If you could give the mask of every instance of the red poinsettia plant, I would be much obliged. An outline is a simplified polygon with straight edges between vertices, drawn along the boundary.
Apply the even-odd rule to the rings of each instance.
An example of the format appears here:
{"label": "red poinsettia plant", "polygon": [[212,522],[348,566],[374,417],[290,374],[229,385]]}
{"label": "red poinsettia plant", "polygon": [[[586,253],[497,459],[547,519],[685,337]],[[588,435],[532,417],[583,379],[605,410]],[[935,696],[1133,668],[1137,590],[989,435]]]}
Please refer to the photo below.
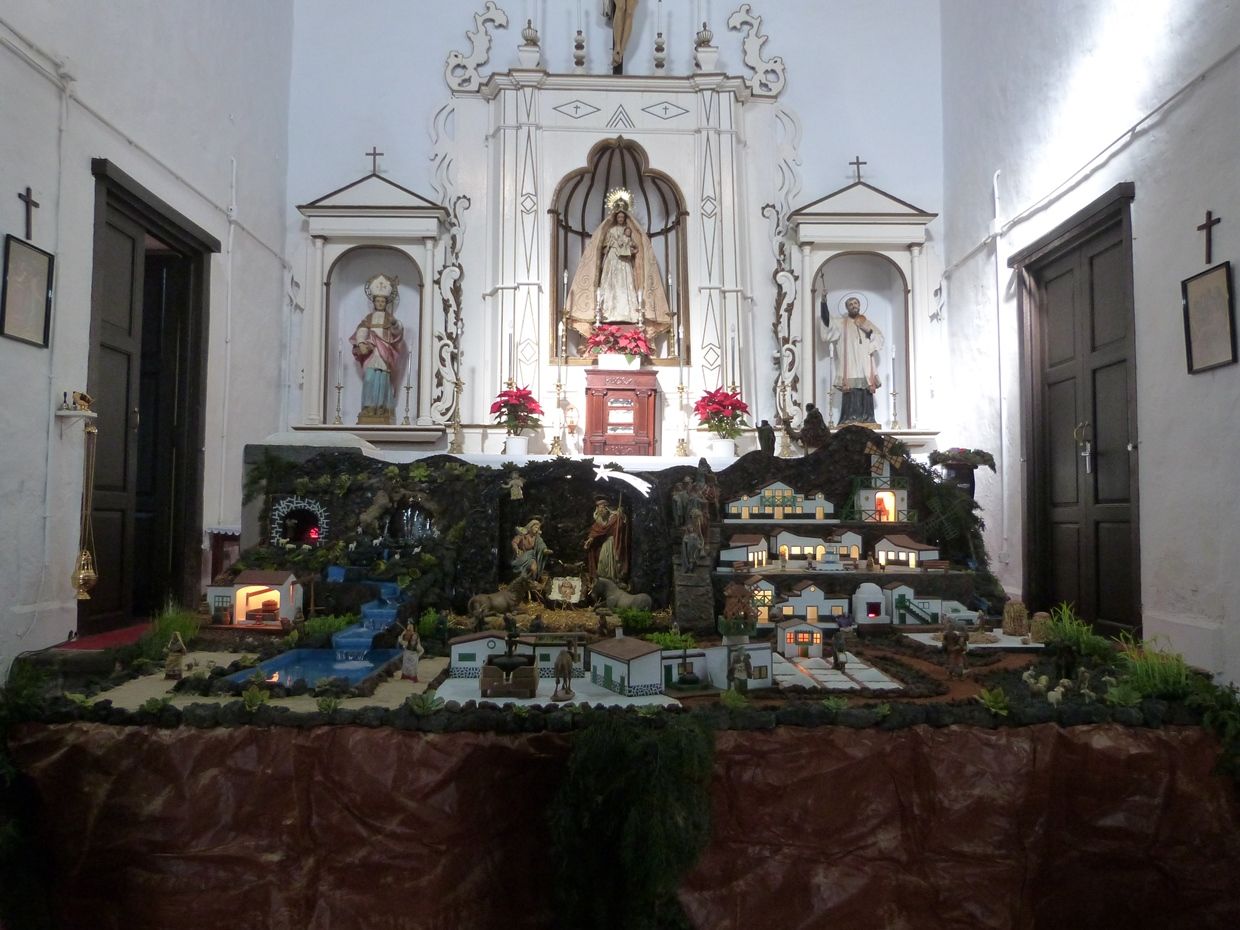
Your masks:
{"label": "red poinsettia plant", "polygon": [[694,412],[699,417],[699,424],[722,439],[734,439],[740,435],[741,429],[745,424],[742,416],[750,412],[748,406],[740,397],[739,393],[733,393],[721,388],[706,393],[694,404]]}
{"label": "red poinsettia plant", "polygon": [[592,354],[612,353],[624,354],[629,361],[636,357],[651,357],[653,351],[643,331],[639,328],[629,328],[616,324],[599,324],[593,330],[587,342],[587,350]]}
{"label": "red poinsettia plant", "polygon": [[495,423],[505,425],[507,435],[518,436],[526,429],[534,429],[540,426],[539,416],[544,414],[544,410],[528,388],[522,387],[501,391],[491,406],[490,411],[495,417]]}

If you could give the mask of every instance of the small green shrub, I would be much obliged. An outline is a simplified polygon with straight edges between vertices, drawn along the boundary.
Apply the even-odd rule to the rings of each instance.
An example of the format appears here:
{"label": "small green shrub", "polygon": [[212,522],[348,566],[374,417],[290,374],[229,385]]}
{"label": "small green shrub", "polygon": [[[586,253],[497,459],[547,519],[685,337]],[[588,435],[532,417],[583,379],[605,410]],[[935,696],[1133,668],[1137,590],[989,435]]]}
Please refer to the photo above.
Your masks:
{"label": "small green shrub", "polygon": [[1142,694],[1133,684],[1125,679],[1109,687],[1103,698],[1106,703],[1118,707],[1130,707],[1138,705],[1142,699]]}
{"label": "small green shrub", "polygon": [[1240,781],[1240,695],[1234,685],[1218,686],[1202,675],[1193,679],[1192,691],[1187,700],[1188,705],[1202,712],[1202,724],[1217,736],[1221,745],[1220,756],[1217,767],[1220,772]]}
{"label": "small green shrub", "polygon": [[1187,665],[1180,654],[1158,648],[1152,641],[1138,641],[1128,634],[1122,634],[1119,638],[1120,647],[1119,660],[1124,673],[1123,680],[1145,697],[1176,698],[1187,696],[1191,690],[1191,676]]}
{"label": "small green shrub", "polygon": [[656,716],[663,711],[662,705],[656,704],[644,704],[637,707],[637,712],[640,716],[647,717],[652,717]]}
{"label": "small green shrub", "polygon": [[982,689],[980,694],[975,698],[995,715],[1007,717],[1010,711],[1008,696],[1001,686],[993,689]]}
{"label": "small green shrub", "polygon": [[696,642],[693,633],[658,632],[646,634],[644,638],[666,650],[695,648]]}
{"label": "small green shrub", "polygon": [[170,705],[170,698],[167,696],[153,696],[144,701],[140,708],[141,711],[153,714],[157,714]]}
{"label": "small green shrub", "polygon": [[512,713],[519,718],[527,718],[530,712],[530,707],[527,705],[517,705],[515,704],[510,706]]}
{"label": "small green shrub", "polygon": [[296,629],[292,629],[283,640],[283,650],[290,650],[296,648],[301,636],[301,632]]}
{"label": "small green shrub", "polygon": [[138,641],[140,655],[149,660],[154,661],[161,660],[174,633],[179,633],[183,642],[188,648],[199,633],[203,619],[196,611],[180,606],[169,600],[161,612],[152,621],[151,627]]}
{"label": "small green shrub", "polygon": [[433,608],[427,608],[421,615],[418,621],[417,628],[419,636],[424,643],[437,637],[439,628],[439,622],[440,616],[438,611]]}
{"label": "small green shrub", "polygon": [[1114,656],[1114,650],[1109,640],[1095,633],[1089,624],[1075,615],[1073,605],[1067,602],[1062,602],[1050,610],[1051,619],[1047,634],[1047,646],[1069,646],[1080,659],[1091,659],[1102,662],[1110,661]]}
{"label": "small green shrub", "polygon": [[358,618],[353,615],[324,615],[307,619],[303,625],[302,633],[305,645],[309,647],[318,647],[330,641],[332,635],[356,623]]}
{"label": "small green shrub", "polygon": [[406,707],[418,717],[428,716],[443,708],[445,702],[431,691],[410,695],[405,702]]}
{"label": "small green shrub", "polygon": [[247,712],[254,713],[261,706],[270,700],[270,695],[268,691],[260,687],[256,684],[253,684],[243,691],[241,696],[244,707]]}
{"label": "small green shrub", "polygon": [[341,698],[331,695],[325,695],[317,698],[316,703],[317,709],[321,714],[329,715],[335,712],[341,706]]}
{"label": "small green shrub", "polygon": [[873,708],[880,720],[885,720],[890,714],[892,709],[890,703],[886,702],[882,702]]}
{"label": "small green shrub", "polygon": [[837,714],[849,706],[847,699],[841,696],[835,695],[822,699],[821,703],[824,708],[833,714]]}
{"label": "small green shrub", "polygon": [[745,695],[734,689],[730,689],[720,694],[720,701],[724,706],[730,710],[740,710],[750,706],[750,701]]}
{"label": "small green shrub", "polygon": [[638,608],[617,608],[615,612],[625,630],[626,634],[639,634],[650,629],[653,623],[653,616],[652,611]]}
{"label": "small green shrub", "polygon": [[66,692],[63,696],[78,707],[88,707],[92,704],[91,699],[84,694],[80,693]]}

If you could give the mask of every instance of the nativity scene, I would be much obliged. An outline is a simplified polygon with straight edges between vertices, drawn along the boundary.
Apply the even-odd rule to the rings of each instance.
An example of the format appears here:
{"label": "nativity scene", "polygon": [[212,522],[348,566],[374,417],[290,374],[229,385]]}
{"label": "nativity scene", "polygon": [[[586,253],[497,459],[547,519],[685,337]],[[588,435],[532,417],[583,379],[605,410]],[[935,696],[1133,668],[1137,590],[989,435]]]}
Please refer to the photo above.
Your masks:
{"label": "nativity scene", "polygon": [[[637,0],[471,0],[470,5],[285,3],[213,6],[166,0],[143,28],[118,5],[0,11],[0,118],[10,127],[0,293],[0,378],[12,396],[0,499],[12,563],[0,626],[0,810],[13,815],[0,863],[22,873],[20,909],[0,891],[0,926],[39,911],[37,926],[269,925],[530,927],[823,925],[992,926],[1238,925],[1237,695],[1225,606],[1240,595],[1216,570],[1228,545],[1226,428],[1198,411],[1226,408],[1234,371],[1229,167],[1201,164],[1228,146],[1240,33],[1222,5],[1193,1],[1137,18],[1119,0],[1099,0],[1088,18],[1040,0],[797,3]],[[158,56],[150,39],[175,31],[201,43],[194,56]],[[1052,41],[1027,23],[1033,14],[1071,26]]]}

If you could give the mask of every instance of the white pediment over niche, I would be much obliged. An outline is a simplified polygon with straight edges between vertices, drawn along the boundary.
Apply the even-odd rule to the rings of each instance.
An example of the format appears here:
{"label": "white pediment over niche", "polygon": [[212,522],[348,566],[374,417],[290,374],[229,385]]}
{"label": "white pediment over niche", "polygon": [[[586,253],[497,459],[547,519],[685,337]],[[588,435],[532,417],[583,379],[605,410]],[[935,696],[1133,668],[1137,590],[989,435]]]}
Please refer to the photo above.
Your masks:
{"label": "white pediment over niche", "polygon": [[376,174],[372,173],[297,208],[307,214],[319,210],[416,210],[420,211],[431,210],[446,215],[446,209],[424,196]]}
{"label": "white pediment over niche", "polygon": [[850,222],[865,221],[875,222],[928,223],[938,215],[927,212],[863,181],[857,181],[801,207],[791,213],[792,218],[819,219],[830,217],[847,218]]}

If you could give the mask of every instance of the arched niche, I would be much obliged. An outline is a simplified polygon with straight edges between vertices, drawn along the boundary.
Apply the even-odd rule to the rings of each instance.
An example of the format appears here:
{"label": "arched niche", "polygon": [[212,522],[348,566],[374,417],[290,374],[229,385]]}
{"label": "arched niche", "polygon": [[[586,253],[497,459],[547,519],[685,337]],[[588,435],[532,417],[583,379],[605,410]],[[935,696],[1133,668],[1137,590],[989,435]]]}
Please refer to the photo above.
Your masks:
{"label": "arched niche", "polygon": [[[666,174],[650,167],[646,151],[635,142],[619,137],[598,142],[587,156],[586,165],[566,175],[557,186],[552,205],[552,268],[556,285],[551,302],[553,332],[560,334],[567,284],[572,281],[587,242],[607,215],[604,199],[613,188],[626,188],[634,196],[633,216],[651,241],[673,316],[673,327],[667,336],[656,341],[654,364],[679,364],[688,360],[688,346],[681,334],[689,332],[686,263],[685,221],[688,215],[679,186]],[[584,340],[565,327],[563,337],[551,346],[551,356],[566,355],[572,360],[584,354]]]}
{"label": "arched niche", "polygon": [[[302,422],[295,429],[347,430],[364,436],[400,432],[399,441],[430,442],[442,435],[444,427],[432,419],[434,326],[432,290],[437,271],[436,248],[447,218],[446,209],[417,193],[379,175],[377,171],[297,208],[306,220],[303,230],[309,241],[309,274],[313,286],[308,288],[305,319],[302,326],[303,362]],[[360,376],[350,379],[348,338],[368,307],[362,285],[375,272],[389,272],[401,277],[398,320],[417,337],[407,335],[406,381],[411,382],[410,425],[403,424],[404,390],[396,392],[397,427],[357,426],[355,421],[360,402]],[[335,424],[336,384],[341,383],[341,424]],[[356,379],[358,394],[345,395]]]}
{"label": "arched niche", "polygon": [[[879,368],[883,385],[875,396],[875,416],[883,429],[918,429],[918,338],[929,312],[930,296],[924,251],[928,224],[937,217],[860,180],[795,210],[789,220],[800,254],[800,280],[807,283],[795,309],[801,348],[793,370],[798,377],[798,407],[811,401],[825,410],[829,401],[838,415],[840,397],[828,395],[832,374],[825,355],[825,327],[821,321],[819,304],[825,292],[833,314],[842,313],[842,300],[850,289],[873,299],[873,309],[888,341]],[[897,396],[895,409],[891,408],[891,375],[894,369]]]}
{"label": "arched niche", "polygon": [[400,423],[406,415],[406,384],[411,386],[408,417],[418,417],[417,397],[423,341],[427,336],[422,327],[423,273],[417,262],[402,250],[386,246],[355,246],[344,251],[332,264],[327,273],[326,343],[328,354],[324,403],[330,420],[334,420],[336,407],[336,384],[341,385],[340,414],[345,425],[354,424],[361,406],[362,384],[361,364],[353,357],[350,338],[371,309],[364,285],[373,275],[381,273],[399,279],[395,317],[403,325],[405,349],[400,366],[392,374],[396,422]]}
{"label": "arched niche", "polygon": [[813,349],[816,375],[814,393],[822,402],[824,415],[831,424],[839,422],[841,397],[832,391],[834,364],[828,355],[826,313],[833,318],[845,315],[844,303],[851,295],[861,300],[862,312],[883,334],[885,344],[875,361],[881,386],[875,395],[875,418],[882,426],[905,425],[911,421],[908,402],[910,310],[908,285],[901,269],[887,256],[870,252],[842,252],[823,261],[812,280],[811,305],[818,313]]}

